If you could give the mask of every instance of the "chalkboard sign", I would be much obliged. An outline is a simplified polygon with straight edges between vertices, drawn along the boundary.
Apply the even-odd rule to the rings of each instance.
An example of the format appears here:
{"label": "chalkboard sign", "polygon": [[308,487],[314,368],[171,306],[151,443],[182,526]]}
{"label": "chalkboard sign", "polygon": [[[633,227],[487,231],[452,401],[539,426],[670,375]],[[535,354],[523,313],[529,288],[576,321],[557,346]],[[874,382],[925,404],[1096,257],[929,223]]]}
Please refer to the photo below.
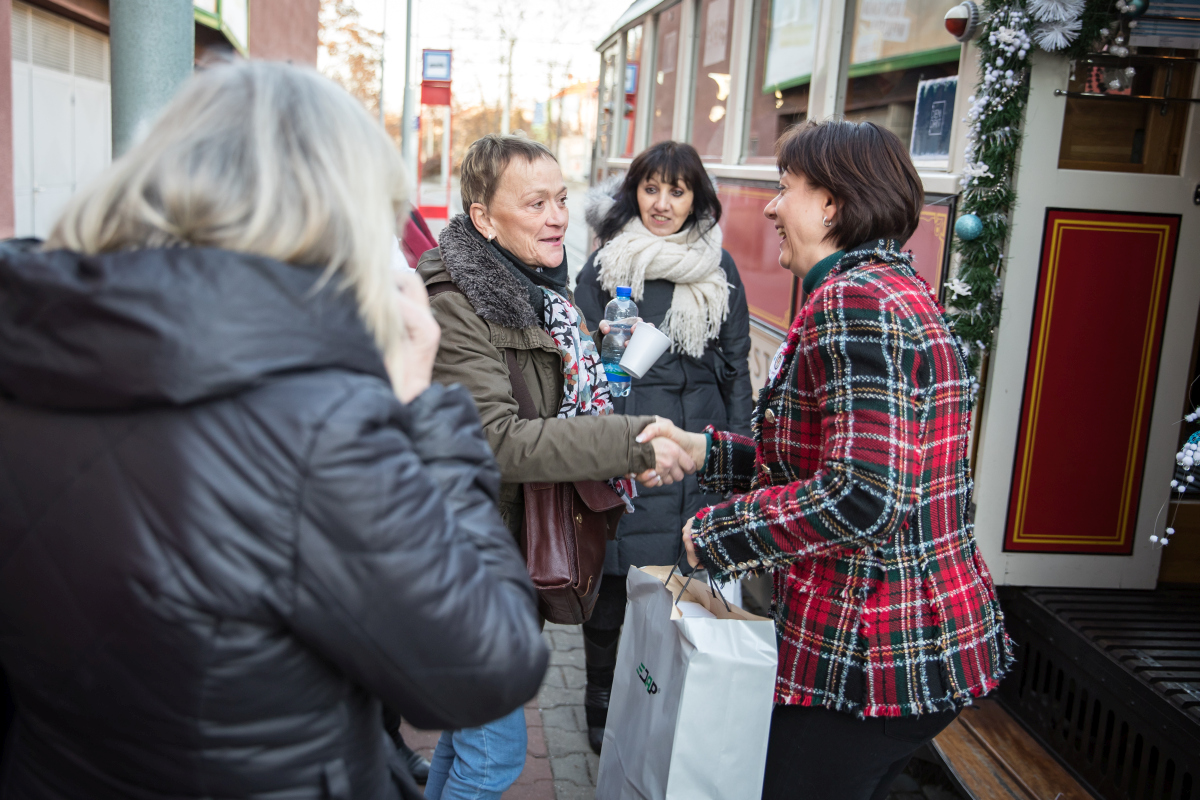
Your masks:
{"label": "chalkboard sign", "polygon": [[934,165],[944,165],[948,162],[957,80],[957,76],[920,81],[917,89],[916,104],[910,148],[910,154],[915,164]]}

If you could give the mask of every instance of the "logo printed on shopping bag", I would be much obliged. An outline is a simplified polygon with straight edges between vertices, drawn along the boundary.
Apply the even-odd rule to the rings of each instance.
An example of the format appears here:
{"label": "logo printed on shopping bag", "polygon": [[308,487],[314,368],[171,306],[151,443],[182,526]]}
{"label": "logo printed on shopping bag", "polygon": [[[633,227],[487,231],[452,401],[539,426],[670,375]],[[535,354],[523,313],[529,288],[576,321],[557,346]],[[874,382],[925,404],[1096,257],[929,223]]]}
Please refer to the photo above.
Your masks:
{"label": "logo printed on shopping bag", "polygon": [[653,680],[649,670],[645,667],[644,663],[639,663],[637,671],[638,676],[642,683],[645,687],[647,692],[652,695],[658,693],[658,686]]}

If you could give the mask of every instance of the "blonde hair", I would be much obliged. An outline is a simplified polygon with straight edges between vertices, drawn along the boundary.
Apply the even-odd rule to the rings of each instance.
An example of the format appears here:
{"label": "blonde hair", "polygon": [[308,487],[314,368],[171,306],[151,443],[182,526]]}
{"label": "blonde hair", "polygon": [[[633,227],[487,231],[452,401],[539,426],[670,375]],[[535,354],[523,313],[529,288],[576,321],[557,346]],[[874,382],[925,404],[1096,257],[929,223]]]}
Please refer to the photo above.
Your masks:
{"label": "blonde hair", "polygon": [[340,272],[343,288],[355,290],[360,315],[392,367],[405,332],[393,303],[395,288],[389,262],[398,219],[407,210],[407,177],[394,143],[356,100],[331,81],[311,70],[278,63],[246,62],[212,68],[189,79],[143,140],[113,164],[97,181],[71,199],[44,245],[88,253],[175,246],[213,247],[259,255],[324,270],[323,282]]}

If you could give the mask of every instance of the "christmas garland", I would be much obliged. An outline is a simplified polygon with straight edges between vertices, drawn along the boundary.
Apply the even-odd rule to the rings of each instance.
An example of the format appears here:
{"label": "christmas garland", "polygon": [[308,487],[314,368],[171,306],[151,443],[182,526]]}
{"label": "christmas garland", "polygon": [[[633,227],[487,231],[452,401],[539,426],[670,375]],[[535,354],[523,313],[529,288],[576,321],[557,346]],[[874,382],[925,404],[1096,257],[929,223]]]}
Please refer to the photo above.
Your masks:
{"label": "christmas garland", "polygon": [[957,276],[947,284],[950,322],[966,356],[969,371],[976,376],[984,355],[990,350],[1002,307],[999,272],[1009,228],[1009,214],[1016,200],[1012,177],[1021,140],[1020,130],[1028,97],[1032,21],[1021,0],[1012,3],[984,2],[984,10],[989,16],[983,27],[980,42],[980,84],[969,100],[966,162],[962,179],[962,216],[956,224],[960,260]]}
{"label": "christmas garland", "polygon": [[[1009,232],[1009,217],[1016,200],[1013,179],[1028,96],[1032,46],[1080,59],[1110,37],[1115,50],[1122,50],[1125,39],[1120,22],[1113,24],[1114,0],[982,0],[981,9],[986,16],[980,38],[980,81],[969,101],[966,159],[962,180],[961,216],[955,224],[959,262],[957,276],[946,284],[949,320],[964,352],[977,391],[980,365],[992,346],[1001,311],[1000,273]],[[1147,0],[1115,0],[1116,12],[1128,18],[1144,12]]]}

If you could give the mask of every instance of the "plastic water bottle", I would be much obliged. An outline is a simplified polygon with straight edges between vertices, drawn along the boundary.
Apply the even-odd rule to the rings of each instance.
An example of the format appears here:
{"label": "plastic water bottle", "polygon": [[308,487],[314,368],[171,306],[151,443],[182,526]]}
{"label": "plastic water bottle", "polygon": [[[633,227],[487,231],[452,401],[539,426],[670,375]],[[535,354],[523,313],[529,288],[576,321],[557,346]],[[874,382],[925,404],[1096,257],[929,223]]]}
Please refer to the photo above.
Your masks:
{"label": "plastic water bottle", "polygon": [[631,384],[631,378],[619,365],[625,346],[631,335],[634,321],[638,315],[638,309],[631,297],[631,287],[621,287],[616,288],[616,296],[606,307],[604,317],[610,324],[610,331],[604,336],[601,359],[606,373],[611,397],[623,397],[629,395]]}

